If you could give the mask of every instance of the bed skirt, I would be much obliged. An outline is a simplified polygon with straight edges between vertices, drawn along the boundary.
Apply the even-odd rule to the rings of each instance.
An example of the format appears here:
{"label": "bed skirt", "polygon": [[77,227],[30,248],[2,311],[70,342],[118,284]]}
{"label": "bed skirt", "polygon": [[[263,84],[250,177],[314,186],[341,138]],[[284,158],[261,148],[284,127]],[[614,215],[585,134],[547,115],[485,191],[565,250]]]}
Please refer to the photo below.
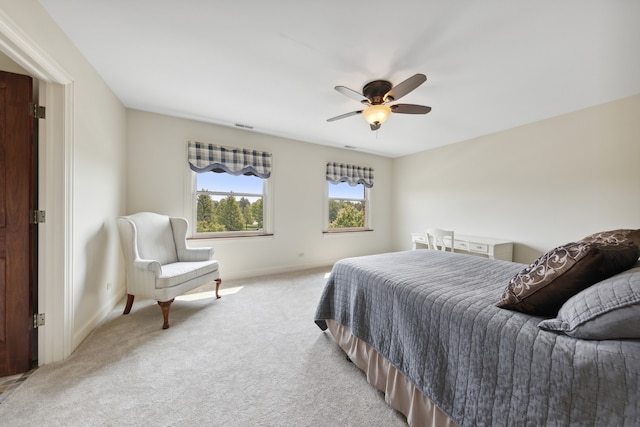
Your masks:
{"label": "bed skirt", "polygon": [[452,420],[429,399],[418,390],[403,374],[398,371],[380,354],[364,341],[352,335],[348,328],[328,318],[326,322],[329,330],[337,343],[345,352],[354,364],[366,374],[367,381],[373,386],[384,393],[386,402],[394,409],[405,415],[410,426],[457,427],[456,423]]}

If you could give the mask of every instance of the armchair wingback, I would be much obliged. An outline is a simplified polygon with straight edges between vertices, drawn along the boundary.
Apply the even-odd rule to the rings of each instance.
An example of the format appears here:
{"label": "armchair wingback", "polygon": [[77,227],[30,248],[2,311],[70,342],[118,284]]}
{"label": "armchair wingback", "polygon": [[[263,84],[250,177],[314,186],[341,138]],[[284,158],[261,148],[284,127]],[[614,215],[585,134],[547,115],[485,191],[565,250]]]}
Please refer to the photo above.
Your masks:
{"label": "armchair wingback", "polygon": [[119,217],[117,222],[125,261],[125,273],[128,298],[123,314],[129,314],[135,297],[156,299],[162,310],[164,320],[163,329],[169,328],[168,318],[171,304],[175,297],[212,281],[216,281],[216,298],[220,298],[219,289],[221,281],[218,261],[213,259],[214,248],[188,248],[186,244],[187,220],[149,212],[143,212],[131,215]]}

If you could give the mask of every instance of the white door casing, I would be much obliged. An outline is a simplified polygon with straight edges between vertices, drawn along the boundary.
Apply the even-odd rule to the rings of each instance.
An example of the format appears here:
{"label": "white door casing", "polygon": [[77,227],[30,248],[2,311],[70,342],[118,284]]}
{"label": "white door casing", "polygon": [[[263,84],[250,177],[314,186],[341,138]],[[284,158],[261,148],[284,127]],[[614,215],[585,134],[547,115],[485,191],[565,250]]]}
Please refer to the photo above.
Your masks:
{"label": "white door casing", "polygon": [[73,322],[73,308],[72,276],[73,268],[73,136],[74,82],[70,75],[52,59],[12,21],[10,17],[0,10],[0,50],[40,82],[39,104],[47,106],[46,119],[41,119],[39,129],[39,210],[46,210],[46,222],[39,225],[38,256],[38,312],[46,314],[46,323],[38,330],[38,360],[41,365],[63,360],[72,353]]}

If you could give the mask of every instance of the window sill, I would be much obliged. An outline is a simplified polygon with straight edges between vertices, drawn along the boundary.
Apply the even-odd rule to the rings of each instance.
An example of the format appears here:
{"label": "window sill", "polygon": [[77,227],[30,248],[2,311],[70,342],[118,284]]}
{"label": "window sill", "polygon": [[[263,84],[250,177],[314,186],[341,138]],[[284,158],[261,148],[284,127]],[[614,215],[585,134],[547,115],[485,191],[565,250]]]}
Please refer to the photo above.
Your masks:
{"label": "window sill", "polygon": [[236,234],[214,235],[208,235],[196,236],[188,237],[187,240],[220,240],[224,239],[247,238],[272,237],[275,235],[272,233],[244,233],[242,234]]}
{"label": "window sill", "polygon": [[330,229],[332,230],[327,230],[323,231],[324,236],[325,235],[340,235],[350,233],[359,233],[372,232],[375,230],[371,229]]}

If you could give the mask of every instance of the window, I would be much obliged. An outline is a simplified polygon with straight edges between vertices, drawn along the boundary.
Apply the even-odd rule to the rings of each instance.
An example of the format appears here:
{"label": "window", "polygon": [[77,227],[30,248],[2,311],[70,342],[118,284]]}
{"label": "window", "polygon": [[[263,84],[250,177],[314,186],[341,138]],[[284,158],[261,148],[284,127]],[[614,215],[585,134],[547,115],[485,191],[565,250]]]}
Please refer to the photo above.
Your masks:
{"label": "window", "polygon": [[325,228],[325,232],[363,231],[371,229],[369,202],[370,189],[373,185],[373,169],[335,163],[327,163],[327,210]]}
{"label": "window", "polygon": [[196,233],[243,232],[264,232],[264,186],[263,179],[255,176],[234,176],[227,173],[220,173],[207,172],[196,174]]}
{"label": "window", "polygon": [[361,184],[352,187],[346,182],[335,184],[328,182],[328,231],[346,231],[343,229],[365,229],[366,222],[368,210],[368,190]]}
{"label": "window", "polygon": [[193,236],[200,237],[244,236],[268,234],[270,230],[268,208],[269,179],[271,170],[271,154],[258,151],[193,142],[189,142],[189,162],[191,170],[195,172],[193,181],[193,206],[192,223],[195,224]]}

